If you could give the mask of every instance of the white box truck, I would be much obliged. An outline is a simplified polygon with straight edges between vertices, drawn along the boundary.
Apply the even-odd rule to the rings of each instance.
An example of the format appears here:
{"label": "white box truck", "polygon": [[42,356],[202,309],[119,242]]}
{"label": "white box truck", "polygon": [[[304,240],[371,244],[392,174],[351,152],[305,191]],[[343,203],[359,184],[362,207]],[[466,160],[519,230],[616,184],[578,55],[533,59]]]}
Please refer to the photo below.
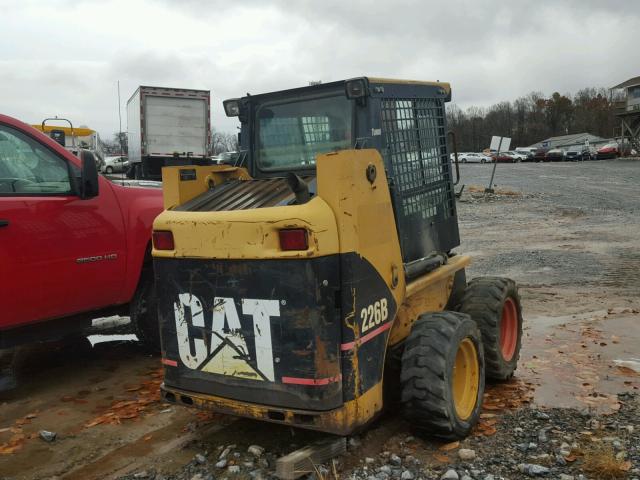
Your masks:
{"label": "white box truck", "polygon": [[129,176],[138,179],[161,180],[161,167],[166,166],[198,164],[205,165],[211,161],[209,156],[210,134],[210,91],[146,86],[140,86],[127,102],[128,146],[128,156],[131,167]]}

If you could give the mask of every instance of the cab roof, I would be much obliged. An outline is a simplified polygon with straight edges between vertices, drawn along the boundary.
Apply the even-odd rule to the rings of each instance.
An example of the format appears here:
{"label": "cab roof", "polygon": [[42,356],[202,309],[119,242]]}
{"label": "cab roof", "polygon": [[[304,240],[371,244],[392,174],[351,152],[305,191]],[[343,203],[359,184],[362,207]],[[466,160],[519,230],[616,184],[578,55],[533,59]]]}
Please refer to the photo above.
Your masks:
{"label": "cab roof", "polygon": [[370,85],[419,86],[439,87],[444,91],[446,99],[451,97],[451,85],[447,82],[414,80],[385,78],[381,77],[369,77],[363,76],[325,83],[321,83],[307,86],[262,93],[254,95],[248,93],[245,99],[254,97],[260,99],[261,97],[311,93],[315,91],[331,90],[337,87],[343,87],[348,81],[363,79]]}

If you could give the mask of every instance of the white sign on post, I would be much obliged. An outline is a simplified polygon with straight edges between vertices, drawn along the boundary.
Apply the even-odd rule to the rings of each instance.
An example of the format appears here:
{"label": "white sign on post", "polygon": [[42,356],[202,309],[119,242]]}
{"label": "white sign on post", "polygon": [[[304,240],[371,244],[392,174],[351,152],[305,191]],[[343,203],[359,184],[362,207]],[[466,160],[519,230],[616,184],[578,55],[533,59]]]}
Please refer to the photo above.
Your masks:
{"label": "white sign on post", "polygon": [[496,155],[493,161],[494,163],[490,181],[489,186],[485,189],[485,193],[494,193],[493,186],[493,182],[494,178],[499,155],[501,152],[508,151],[510,146],[511,138],[508,137],[492,136],[490,147],[490,150],[496,152]]}
{"label": "white sign on post", "polygon": [[510,146],[511,138],[507,137],[492,136],[492,138],[490,146],[490,150],[503,152],[504,151],[508,151]]}

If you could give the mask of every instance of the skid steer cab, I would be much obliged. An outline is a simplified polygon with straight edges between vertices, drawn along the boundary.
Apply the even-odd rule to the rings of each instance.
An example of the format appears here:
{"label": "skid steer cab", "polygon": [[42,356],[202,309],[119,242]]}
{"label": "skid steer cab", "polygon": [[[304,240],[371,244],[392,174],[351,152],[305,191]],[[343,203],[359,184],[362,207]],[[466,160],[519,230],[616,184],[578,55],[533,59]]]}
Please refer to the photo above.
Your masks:
{"label": "skid steer cab", "polygon": [[239,117],[241,153],[236,166],[172,167],[163,169],[165,211],[154,221],[153,252],[165,375],[161,393],[167,402],[339,434],[349,434],[367,425],[391,402],[401,402],[403,413],[418,431],[444,438],[465,437],[479,418],[485,379],[508,379],[514,372],[519,355],[522,321],[519,296],[512,280],[482,277],[467,284],[464,271],[471,258],[452,252],[460,244],[454,192],[454,169],[447,151],[445,105],[452,95],[448,83],[361,78],[227,100],[223,103],[227,115]]}

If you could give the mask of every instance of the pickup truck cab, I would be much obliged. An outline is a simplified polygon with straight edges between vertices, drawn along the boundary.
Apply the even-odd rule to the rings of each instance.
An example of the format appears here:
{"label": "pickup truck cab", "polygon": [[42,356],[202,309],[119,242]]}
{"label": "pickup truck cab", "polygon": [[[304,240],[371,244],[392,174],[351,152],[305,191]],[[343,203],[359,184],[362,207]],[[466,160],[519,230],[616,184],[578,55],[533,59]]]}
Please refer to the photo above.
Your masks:
{"label": "pickup truck cab", "polygon": [[[92,326],[92,319],[115,314],[129,315],[139,339],[159,347],[150,251],[152,221],[163,210],[161,189],[121,186],[98,174],[95,159],[90,151],[83,151],[79,159],[41,132],[11,117],[0,115],[0,262],[0,292],[2,313],[0,317],[0,357],[7,357],[14,347],[26,343],[54,340],[81,333]],[[5,385],[7,368],[5,360]]]}

